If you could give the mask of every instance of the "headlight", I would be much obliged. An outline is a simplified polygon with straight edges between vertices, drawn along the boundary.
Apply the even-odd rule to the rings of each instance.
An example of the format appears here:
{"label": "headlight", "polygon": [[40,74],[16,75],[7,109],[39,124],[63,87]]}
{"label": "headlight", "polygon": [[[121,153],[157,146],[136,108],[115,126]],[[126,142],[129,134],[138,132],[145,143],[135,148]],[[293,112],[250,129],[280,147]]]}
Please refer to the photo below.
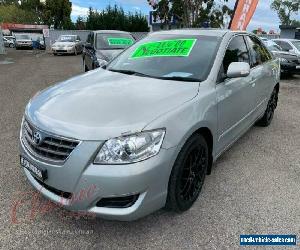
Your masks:
{"label": "headlight", "polygon": [[74,45],[70,44],[72,45],[68,45],[65,47],[70,47],[68,48],[73,47],[74,47]]}
{"label": "headlight", "polygon": [[287,59],[283,58],[279,58],[280,62],[284,63],[288,63],[289,61]]}
{"label": "headlight", "polygon": [[154,156],[158,154],[161,148],[165,133],[165,129],[157,129],[159,130],[149,131],[143,132],[127,136],[123,136],[118,138],[111,139],[105,142],[96,157],[94,161],[95,164],[126,164],[133,163],[145,160]]}

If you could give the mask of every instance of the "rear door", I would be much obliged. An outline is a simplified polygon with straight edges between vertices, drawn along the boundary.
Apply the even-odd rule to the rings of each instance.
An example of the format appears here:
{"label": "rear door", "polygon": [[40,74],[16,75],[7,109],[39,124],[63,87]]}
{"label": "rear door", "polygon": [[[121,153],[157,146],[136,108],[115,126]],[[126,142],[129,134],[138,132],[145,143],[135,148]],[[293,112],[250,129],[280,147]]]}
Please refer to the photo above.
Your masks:
{"label": "rear door", "polygon": [[255,106],[253,112],[254,116],[252,117],[255,119],[265,111],[267,103],[270,97],[270,95],[274,87],[274,83],[276,78],[277,70],[279,69],[276,69],[277,65],[273,61],[273,57],[259,39],[253,36],[246,36],[247,43],[250,51],[251,59],[251,74],[250,72],[251,77],[252,85],[255,89],[255,97],[254,95]]}
{"label": "rear door", "polygon": [[250,126],[249,115],[254,106],[255,91],[251,82],[251,76],[240,78],[230,79],[226,77],[226,75],[229,65],[233,62],[245,62],[250,64],[250,55],[243,36],[239,35],[234,37],[233,37],[229,44],[225,54],[222,66],[220,72],[220,76],[225,76],[220,78],[216,88],[217,89],[218,111],[218,132],[219,136],[218,141],[218,152],[220,152],[230,144],[237,138]]}

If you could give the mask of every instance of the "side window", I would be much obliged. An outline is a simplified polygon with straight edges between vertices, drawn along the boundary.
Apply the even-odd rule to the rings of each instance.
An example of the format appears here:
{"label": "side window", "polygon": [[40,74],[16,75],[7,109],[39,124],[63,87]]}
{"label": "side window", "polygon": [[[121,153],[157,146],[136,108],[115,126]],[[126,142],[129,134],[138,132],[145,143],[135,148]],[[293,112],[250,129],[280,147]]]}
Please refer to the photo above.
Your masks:
{"label": "side window", "polygon": [[246,38],[248,42],[251,54],[251,67],[254,67],[263,64],[263,63],[272,59],[272,55],[270,53],[265,47],[266,46],[262,45],[260,41],[256,38],[251,36],[247,36],[247,38]]}
{"label": "side window", "polygon": [[223,61],[223,65],[224,73],[227,73],[228,68],[231,63],[234,62],[245,62],[250,63],[249,60],[249,52],[248,50],[245,42],[243,36],[237,36],[232,39],[226,51],[225,56]]}
{"label": "side window", "polygon": [[281,42],[281,48],[285,51],[289,51],[293,49],[293,48],[289,43],[282,41]]}

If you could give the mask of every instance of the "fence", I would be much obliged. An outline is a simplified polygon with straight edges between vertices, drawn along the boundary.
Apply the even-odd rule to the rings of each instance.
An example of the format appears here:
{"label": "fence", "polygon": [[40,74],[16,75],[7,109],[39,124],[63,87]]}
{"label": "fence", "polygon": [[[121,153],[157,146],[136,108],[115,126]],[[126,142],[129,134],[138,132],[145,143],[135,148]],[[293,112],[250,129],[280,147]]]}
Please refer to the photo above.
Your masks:
{"label": "fence", "polygon": [[[65,35],[78,35],[81,39],[82,41],[86,41],[88,36],[88,34],[92,31],[86,30],[50,30],[49,34],[49,38],[45,38],[45,41],[48,48],[60,37],[58,36]],[[139,40],[145,37],[149,33],[145,32],[132,32],[133,36],[138,40]]]}

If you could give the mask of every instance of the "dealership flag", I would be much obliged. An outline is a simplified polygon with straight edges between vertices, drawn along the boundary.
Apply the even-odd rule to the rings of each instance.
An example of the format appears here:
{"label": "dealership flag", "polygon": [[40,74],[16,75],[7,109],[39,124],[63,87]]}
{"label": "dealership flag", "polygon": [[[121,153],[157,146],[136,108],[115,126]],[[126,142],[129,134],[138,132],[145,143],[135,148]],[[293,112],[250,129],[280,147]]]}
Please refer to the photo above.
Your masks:
{"label": "dealership flag", "polygon": [[229,27],[232,30],[246,30],[246,29],[252,18],[256,9],[258,2],[258,0],[237,0],[235,7],[234,14]]}

